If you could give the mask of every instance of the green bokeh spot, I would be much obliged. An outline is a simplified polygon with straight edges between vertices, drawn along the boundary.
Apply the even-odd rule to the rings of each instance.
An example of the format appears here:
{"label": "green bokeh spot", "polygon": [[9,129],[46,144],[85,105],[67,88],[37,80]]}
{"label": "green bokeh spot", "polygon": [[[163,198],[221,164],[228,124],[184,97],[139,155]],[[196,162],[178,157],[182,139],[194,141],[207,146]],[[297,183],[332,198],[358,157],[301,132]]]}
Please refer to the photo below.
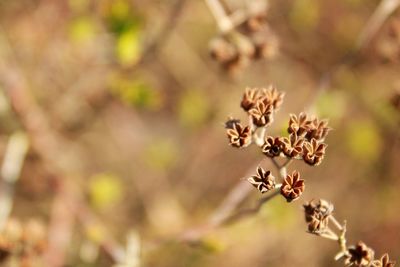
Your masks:
{"label": "green bokeh spot", "polygon": [[199,90],[189,90],[184,92],[180,99],[178,108],[178,113],[179,119],[182,125],[189,128],[195,128],[200,126],[205,123],[205,122],[209,116],[210,112],[210,106],[205,94]]}
{"label": "green bokeh spot", "polygon": [[349,127],[347,130],[347,144],[350,151],[352,155],[358,159],[365,161],[371,161],[376,160],[380,153],[381,148],[382,144],[381,138],[377,128],[372,122],[368,121],[356,121],[349,125]]}

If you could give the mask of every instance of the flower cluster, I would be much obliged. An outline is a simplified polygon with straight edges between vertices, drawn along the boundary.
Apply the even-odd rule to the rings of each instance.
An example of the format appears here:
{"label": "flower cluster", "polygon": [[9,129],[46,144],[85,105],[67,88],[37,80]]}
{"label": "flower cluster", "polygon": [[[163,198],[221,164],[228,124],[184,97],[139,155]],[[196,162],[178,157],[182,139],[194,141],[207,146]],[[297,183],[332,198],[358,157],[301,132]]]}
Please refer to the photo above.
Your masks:
{"label": "flower cluster", "polygon": [[[338,241],[341,251],[335,258],[337,259],[344,258],[344,266],[367,267],[392,267],[395,265],[395,261],[390,261],[388,254],[384,254],[380,259],[374,259],[375,251],[367,246],[364,242],[360,241],[355,245],[347,247],[346,242],[346,224],[341,225],[335,218],[332,213],[334,208],[332,204],[324,200],[313,201],[315,200],[303,204],[305,215],[305,219],[308,225],[308,231],[313,234],[326,238]],[[329,227],[329,222],[332,222],[341,233],[337,234]]]}
{"label": "flower cluster", "polygon": [[262,59],[269,59],[273,57],[277,54],[278,46],[278,40],[276,36],[270,28],[267,21],[267,6],[265,2],[253,1],[248,5],[247,9],[240,10],[245,19],[241,20],[237,24],[233,17],[231,20],[236,26],[228,32],[221,33],[221,34],[210,41],[210,53],[213,58],[220,63],[224,70],[231,72],[235,72],[244,68],[253,60]]}
{"label": "flower cluster", "polygon": [[[290,117],[288,130],[289,136],[285,137],[274,137],[265,134],[268,127],[273,123],[275,114],[280,108],[283,102],[284,97],[284,93],[277,90],[274,86],[271,85],[267,88],[246,88],[240,104],[241,108],[246,112],[249,118],[248,125],[242,125],[239,120],[231,118],[225,123],[230,146],[241,148],[246,147],[253,143],[259,146],[263,154],[273,160],[276,166],[275,157],[281,157],[286,158],[287,162],[278,168],[285,168],[287,164],[294,159],[304,160],[308,165],[319,165],[323,159],[325,154],[326,145],[324,141],[330,129],[327,124],[327,120],[322,120],[310,117],[303,113],[298,116],[291,114]],[[305,187],[304,180],[300,178],[300,172],[294,171],[290,174],[280,174],[281,184],[276,184],[274,176],[272,176],[271,171],[265,171],[259,166],[256,175],[248,178],[248,181],[262,193],[279,188],[282,196],[289,202],[298,199],[304,191]]]}

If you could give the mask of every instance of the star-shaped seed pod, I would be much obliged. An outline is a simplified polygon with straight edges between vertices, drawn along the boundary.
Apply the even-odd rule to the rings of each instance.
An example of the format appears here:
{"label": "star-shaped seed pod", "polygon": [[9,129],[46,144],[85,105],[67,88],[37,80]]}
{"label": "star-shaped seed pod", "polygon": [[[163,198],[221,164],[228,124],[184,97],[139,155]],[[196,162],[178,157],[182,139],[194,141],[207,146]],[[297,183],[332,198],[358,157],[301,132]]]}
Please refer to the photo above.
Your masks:
{"label": "star-shaped seed pod", "polygon": [[313,139],[313,138],[319,141],[323,141],[331,129],[332,128],[328,127],[328,120],[319,120],[316,118],[313,120],[312,120],[310,125],[309,125],[307,133],[305,137],[309,140]]}
{"label": "star-shaped seed pod", "polygon": [[301,136],[308,131],[311,124],[311,122],[308,117],[306,113],[302,112],[298,115],[298,116],[294,114],[290,114],[289,125],[288,129],[287,129],[289,134],[295,133],[299,136]]}
{"label": "star-shaped seed pod", "polygon": [[282,150],[281,148],[281,144],[279,138],[280,137],[274,137],[268,136],[266,137],[265,138],[264,143],[262,147],[262,152],[267,156],[272,158],[273,157],[279,156]]}
{"label": "star-shaped seed pod", "polygon": [[279,141],[281,145],[283,153],[288,157],[293,158],[297,157],[303,153],[303,146],[304,140],[303,138],[299,138],[296,133],[291,133],[293,134],[290,134],[289,138],[285,137],[280,137]]}
{"label": "star-shaped seed pod", "polygon": [[263,101],[259,100],[254,107],[249,110],[248,112],[252,119],[254,124],[259,127],[269,126],[273,121],[273,112],[274,110],[272,104],[270,104],[266,105]]}
{"label": "star-shaped seed pod", "polygon": [[275,178],[271,173],[270,171],[265,171],[262,167],[258,167],[257,170],[257,174],[254,176],[249,177],[247,180],[262,193],[268,192],[270,190],[274,189],[276,184],[275,182]]}
{"label": "star-shaped seed pod", "polygon": [[389,256],[386,252],[379,260],[374,260],[371,265],[373,267],[394,267],[396,262],[395,261],[391,261],[389,260]]}
{"label": "star-shaped seed pod", "polygon": [[303,205],[305,214],[305,219],[308,225],[308,231],[315,234],[320,234],[325,232],[328,227],[329,217],[332,213],[334,208],[332,204],[324,200],[319,199],[316,203],[315,201],[311,201]]}
{"label": "star-shaped seed pod", "polygon": [[229,143],[231,146],[240,148],[248,146],[251,142],[251,131],[249,126],[247,126],[243,127],[239,122],[232,120],[231,120],[226,123],[227,127],[229,126],[231,128],[227,128],[227,137],[228,135]]}
{"label": "star-shaped seed pod", "polygon": [[259,97],[259,89],[257,88],[253,88],[247,87],[244,94],[241,102],[241,106],[246,112],[250,110],[250,109],[254,107]]}
{"label": "star-shaped seed pod", "polygon": [[374,257],[374,251],[361,241],[359,241],[357,245],[353,246],[348,249],[348,255],[345,261],[345,265],[348,266],[366,267],[369,266],[372,261]]}
{"label": "star-shaped seed pod", "polygon": [[324,157],[327,145],[323,143],[318,143],[317,139],[312,138],[311,142],[305,141],[303,147],[303,158],[306,163],[313,166],[318,165],[321,163]]}
{"label": "star-shaped seed pod", "polygon": [[303,192],[305,188],[304,180],[300,178],[300,173],[297,171],[293,171],[292,175],[287,175],[282,184],[281,189],[281,194],[286,198],[287,202],[291,202],[298,199],[301,195]]}
{"label": "star-shaped seed pod", "polygon": [[276,112],[280,107],[282,105],[285,93],[281,92],[278,91],[275,86],[271,85],[267,88],[265,88],[261,89],[260,96],[260,97],[266,106],[271,105]]}

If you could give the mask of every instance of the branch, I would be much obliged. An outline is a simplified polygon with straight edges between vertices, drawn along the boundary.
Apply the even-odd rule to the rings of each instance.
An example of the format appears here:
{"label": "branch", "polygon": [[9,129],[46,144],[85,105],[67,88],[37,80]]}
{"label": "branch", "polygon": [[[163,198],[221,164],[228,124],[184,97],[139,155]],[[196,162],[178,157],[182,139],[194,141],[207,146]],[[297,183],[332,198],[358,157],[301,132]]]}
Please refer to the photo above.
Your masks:
{"label": "branch", "polygon": [[382,0],[371,17],[362,31],[358,39],[356,49],[361,50],[368,45],[373,37],[381,27],[385,21],[400,5],[400,0]]}

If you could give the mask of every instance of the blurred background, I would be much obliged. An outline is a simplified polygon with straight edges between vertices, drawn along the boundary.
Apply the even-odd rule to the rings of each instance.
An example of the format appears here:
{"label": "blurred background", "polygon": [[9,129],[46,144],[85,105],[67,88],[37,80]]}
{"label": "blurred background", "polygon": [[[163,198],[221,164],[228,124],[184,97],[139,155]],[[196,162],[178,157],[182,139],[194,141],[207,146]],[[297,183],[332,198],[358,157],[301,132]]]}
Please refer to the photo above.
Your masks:
{"label": "blurred background", "polygon": [[[209,44],[221,31],[207,1],[166,0],[150,1],[128,0],[0,0],[0,163],[2,180],[0,184],[0,259],[5,266],[130,266],[219,266],[343,266],[332,258],[339,250],[336,243],[307,233],[301,204],[312,199],[324,198],[334,203],[336,219],[347,220],[349,244],[362,240],[376,251],[377,257],[387,251],[396,260],[400,255],[399,174],[400,80],[400,13],[395,11],[383,14],[377,28],[371,30],[368,22],[381,3],[377,0],[290,0],[270,1],[265,20],[279,44],[273,54],[229,72],[210,56]],[[311,167],[296,161],[289,169],[298,169],[306,181],[306,189],[301,199],[289,204],[280,196],[262,206],[259,212],[230,224],[207,232],[196,242],[181,240],[182,233],[205,224],[233,189],[243,182],[250,189],[240,207],[253,207],[261,195],[243,180],[264,157],[256,147],[238,150],[228,146],[224,125],[228,116],[245,119],[240,103],[245,86],[266,87],[272,83],[286,93],[284,103],[268,133],[275,136],[285,134],[290,114],[306,110],[330,121],[331,131],[326,141],[328,145],[326,157],[319,167]],[[225,11],[229,14],[246,9],[250,0],[226,0]],[[268,160],[263,166],[275,171]],[[23,246],[12,243],[22,238]]]}

